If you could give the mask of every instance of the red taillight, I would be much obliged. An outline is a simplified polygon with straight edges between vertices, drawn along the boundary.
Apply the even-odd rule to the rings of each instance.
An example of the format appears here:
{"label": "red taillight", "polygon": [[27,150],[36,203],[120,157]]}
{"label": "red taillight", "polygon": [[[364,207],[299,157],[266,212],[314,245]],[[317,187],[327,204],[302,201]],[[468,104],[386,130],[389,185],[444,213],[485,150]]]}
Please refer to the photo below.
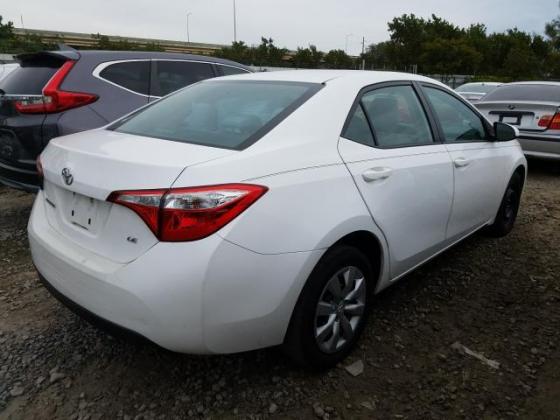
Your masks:
{"label": "red taillight", "polygon": [[540,127],[544,127],[547,129],[556,130],[560,130],[560,113],[556,113],[555,115],[545,115],[541,117],[538,124]]}
{"label": "red taillight", "polygon": [[26,114],[47,113],[59,112],[70,109],[89,104],[97,100],[98,96],[90,93],[74,92],[61,90],[60,86],[76,62],[71,60],[65,62],[58,70],[43,89],[42,93],[42,97],[36,97],[30,96],[15,102],[15,106],[18,112]]}
{"label": "red taillight", "polygon": [[168,242],[191,241],[201,239],[208,236],[217,231],[243,212],[267,191],[267,187],[247,184],[226,184],[212,186],[166,189],[158,190],[118,191],[113,193],[108,197],[108,201],[125,206],[136,212],[160,240]]}

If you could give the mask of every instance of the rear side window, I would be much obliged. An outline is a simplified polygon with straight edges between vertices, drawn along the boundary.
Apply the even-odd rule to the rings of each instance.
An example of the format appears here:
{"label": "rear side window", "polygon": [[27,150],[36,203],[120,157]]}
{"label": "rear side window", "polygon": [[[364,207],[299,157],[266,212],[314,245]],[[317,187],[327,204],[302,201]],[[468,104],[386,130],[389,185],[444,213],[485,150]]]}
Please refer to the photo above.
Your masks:
{"label": "rear side window", "polygon": [[249,73],[249,72],[243,69],[238,68],[230,66],[221,65],[217,65],[217,67],[224,77],[225,76],[232,75]]}
{"label": "rear side window", "polygon": [[411,86],[391,86],[374,90],[364,94],[361,101],[365,111],[372,125],[377,145],[381,147],[400,147],[433,144],[433,138],[426,115],[416,94]]}
{"label": "rear side window", "polygon": [[433,88],[425,87],[424,90],[440,122],[446,141],[477,141],[484,140],[486,136],[484,127],[481,118],[466,105],[455,97],[441,90]]}
{"label": "rear side window", "polygon": [[484,101],[538,101],[555,102],[560,103],[560,86],[532,84],[503,85],[488,94],[484,99]]}
{"label": "rear side window", "polygon": [[164,96],[179,89],[202,80],[215,77],[211,64],[185,61],[156,61],[156,85],[152,94],[158,96]]}
{"label": "rear side window", "polygon": [[137,93],[148,95],[150,94],[150,61],[129,61],[125,62],[115,63],[108,66],[101,71],[99,75],[100,77],[120,86]]}
{"label": "rear side window", "polygon": [[343,137],[368,146],[375,146],[373,136],[369,124],[365,115],[361,104],[359,104],[351,118],[343,134]]}
{"label": "rear side window", "polygon": [[114,124],[110,129],[121,132],[187,143],[216,147],[241,150],[252,144],[271,130],[321,88],[320,84],[288,82],[240,81],[228,81],[224,80],[199,83],[178,92]]}
{"label": "rear side window", "polygon": [[20,67],[10,73],[0,81],[0,89],[7,94],[41,95],[44,87],[64,62],[60,60],[37,61],[22,62]]}

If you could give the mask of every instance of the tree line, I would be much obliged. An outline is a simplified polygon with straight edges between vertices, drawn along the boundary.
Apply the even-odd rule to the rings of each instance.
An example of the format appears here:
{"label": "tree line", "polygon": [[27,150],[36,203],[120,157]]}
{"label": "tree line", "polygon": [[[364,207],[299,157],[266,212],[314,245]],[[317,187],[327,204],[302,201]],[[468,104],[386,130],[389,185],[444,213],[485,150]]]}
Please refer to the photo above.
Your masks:
{"label": "tree line", "polygon": [[[489,33],[485,25],[477,23],[463,28],[434,15],[427,19],[410,14],[405,14],[388,22],[389,40],[369,45],[364,53],[357,57],[349,56],[344,50],[336,49],[325,52],[318,50],[316,46],[300,47],[294,52],[277,46],[271,38],[262,37],[260,45],[250,46],[242,41],[235,42],[216,51],[215,55],[245,64],[259,66],[307,68],[355,69],[360,68],[405,71],[415,71],[419,73],[447,75],[456,74],[470,75],[476,78],[490,80],[494,79],[506,81],[524,79],[538,79],[543,78],[560,79],[560,16],[545,25],[544,35],[528,33],[515,28],[499,33]],[[31,52],[46,49],[56,49],[56,45],[46,44],[36,35],[15,36],[11,21],[4,25],[0,15],[0,52],[5,53]],[[94,33],[95,44],[93,48],[107,50],[134,50],[163,51],[161,45],[154,43],[141,45],[122,39],[115,41],[104,35]]]}

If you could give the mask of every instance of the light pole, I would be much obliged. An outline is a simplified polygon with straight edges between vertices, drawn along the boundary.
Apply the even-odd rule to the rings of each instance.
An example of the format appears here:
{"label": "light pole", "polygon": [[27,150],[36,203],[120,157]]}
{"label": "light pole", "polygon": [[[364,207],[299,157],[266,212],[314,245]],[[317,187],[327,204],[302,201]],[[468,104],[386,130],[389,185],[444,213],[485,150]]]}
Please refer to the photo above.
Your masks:
{"label": "light pole", "polygon": [[233,20],[234,38],[234,42],[237,42],[237,33],[236,14],[236,0],[233,0]]}
{"label": "light pole", "polygon": [[186,25],[187,33],[187,42],[190,43],[189,23],[189,16],[193,14],[190,12],[188,12],[186,16],[186,21],[187,27]]}
{"label": "light pole", "polygon": [[347,54],[348,46],[348,41],[351,36],[353,36],[353,35],[351,32],[350,34],[346,34],[345,37],[345,51]]}

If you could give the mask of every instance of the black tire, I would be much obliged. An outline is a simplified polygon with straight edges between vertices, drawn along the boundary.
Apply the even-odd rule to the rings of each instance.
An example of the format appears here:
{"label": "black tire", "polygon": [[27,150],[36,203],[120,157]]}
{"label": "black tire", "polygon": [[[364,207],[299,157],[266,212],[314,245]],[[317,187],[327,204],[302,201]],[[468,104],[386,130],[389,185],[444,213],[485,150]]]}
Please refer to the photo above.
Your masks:
{"label": "black tire", "polygon": [[[289,358],[302,367],[314,370],[326,369],[334,366],[345,358],[356,344],[365,326],[372,293],[375,283],[372,267],[367,258],[357,249],[351,246],[341,245],[329,250],[321,259],[310,276],[301,294],[295,307],[282,349]],[[364,308],[361,318],[357,320],[352,339],[345,341],[341,348],[329,353],[324,352],[320,347],[315,336],[315,319],[317,307],[327,285],[334,276],[347,267],[357,267],[365,279]]]}
{"label": "black tire", "polygon": [[507,187],[495,220],[493,224],[488,226],[485,230],[485,233],[493,237],[503,237],[510,233],[514,226],[517,216],[519,208],[523,186],[523,179],[519,173],[515,173],[512,177]]}

